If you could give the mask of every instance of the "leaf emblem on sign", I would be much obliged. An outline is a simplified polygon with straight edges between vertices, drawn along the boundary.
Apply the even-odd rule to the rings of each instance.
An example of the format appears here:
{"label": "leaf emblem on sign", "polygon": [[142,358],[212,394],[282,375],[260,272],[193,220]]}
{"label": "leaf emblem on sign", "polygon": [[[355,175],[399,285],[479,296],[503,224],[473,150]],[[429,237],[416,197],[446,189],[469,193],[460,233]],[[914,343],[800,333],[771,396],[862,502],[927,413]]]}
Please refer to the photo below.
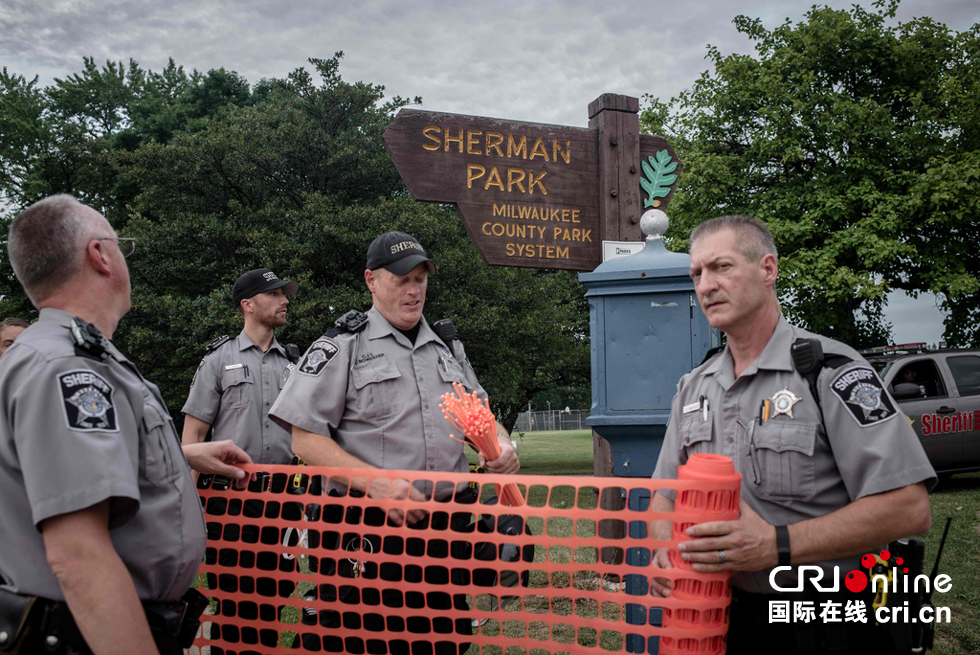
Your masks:
{"label": "leaf emblem on sign", "polygon": [[649,156],[646,161],[641,161],[643,175],[640,180],[641,187],[647,192],[648,196],[644,201],[644,208],[660,206],[660,201],[655,199],[665,197],[669,194],[671,187],[676,181],[678,177],[674,172],[678,164],[671,156],[666,149],[656,152],[656,156]]}

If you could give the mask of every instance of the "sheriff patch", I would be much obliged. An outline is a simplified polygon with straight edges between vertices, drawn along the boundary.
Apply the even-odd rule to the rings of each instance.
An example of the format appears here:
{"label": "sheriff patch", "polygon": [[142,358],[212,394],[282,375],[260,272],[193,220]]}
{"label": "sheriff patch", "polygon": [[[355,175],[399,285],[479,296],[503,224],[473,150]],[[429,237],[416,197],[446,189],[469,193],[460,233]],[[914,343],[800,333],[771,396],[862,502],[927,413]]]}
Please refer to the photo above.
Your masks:
{"label": "sheriff patch", "polygon": [[850,369],[837,376],[831,384],[831,389],[859,425],[864,427],[884,421],[896,415],[897,411],[892,400],[883,388],[882,383],[873,369],[864,366]]}
{"label": "sheriff patch", "polygon": [[197,369],[196,370],[191,382],[190,387],[193,388],[196,382],[196,380],[201,370],[205,364],[205,359],[202,359]]}
{"label": "sheriff patch", "polygon": [[319,375],[323,369],[335,356],[339,352],[339,348],[335,342],[329,338],[323,337],[312,344],[298,367],[298,372],[314,376]]}
{"label": "sheriff patch", "polygon": [[58,378],[67,426],[70,430],[86,432],[118,432],[116,413],[113,404],[113,388],[104,378],[90,370],[80,369],[61,374]]}

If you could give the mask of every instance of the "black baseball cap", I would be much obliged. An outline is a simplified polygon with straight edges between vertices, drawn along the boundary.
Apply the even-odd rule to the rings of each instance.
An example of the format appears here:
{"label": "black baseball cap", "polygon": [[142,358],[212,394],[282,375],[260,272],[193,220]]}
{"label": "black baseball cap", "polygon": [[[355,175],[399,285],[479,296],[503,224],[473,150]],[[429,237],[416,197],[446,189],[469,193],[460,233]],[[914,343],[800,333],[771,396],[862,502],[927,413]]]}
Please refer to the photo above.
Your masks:
{"label": "black baseball cap", "polygon": [[280,280],[271,270],[263,268],[252,270],[240,276],[233,285],[233,302],[236,309],[240,304],[241,300],[250,298],[262,292],[274,290],[282,288],[285,295],[292,295],[298,288],[298,282]]}
{"label": "black baseball cap", "polygon": [[396,275],[406,275],[421,263],[426,263],[429,274],[435,274],[435,266],[427,257],[424,249],[416,238],[406,233],[395,231],[391,231],[375,238],[369,246],[367,254],[367,269],[372,270],[383,268]]}

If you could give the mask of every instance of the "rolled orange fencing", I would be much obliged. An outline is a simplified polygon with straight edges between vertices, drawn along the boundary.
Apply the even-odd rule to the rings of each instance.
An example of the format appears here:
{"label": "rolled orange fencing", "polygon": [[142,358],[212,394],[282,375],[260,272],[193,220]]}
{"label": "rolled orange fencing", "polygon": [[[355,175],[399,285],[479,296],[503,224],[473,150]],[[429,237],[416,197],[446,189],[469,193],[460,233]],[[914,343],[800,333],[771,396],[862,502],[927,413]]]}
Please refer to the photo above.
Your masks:
{"label": "rolled orange fencing", "polygon": [[[472,647],[469,655],[607,652],[651,652],[670,653],[723,653],[730,596],[727,573],[697,574],[675,554],[685,526],[706,521],[731,520],[738,516],[740,478],[727,458],[694,454],[675,480],[520,475],[512,476],[255,465],[245,468],[256,475],[248,490],[236,490],[202,477],[199,490],[205,509],[209,539],[200,590],[213,600],[193,653],[224,655],[324,652],[381,655],[449,655]],[[412,483],[430,499],[422,501],[347,493],[346,482],[381,479],[389,484],[361,488],[391,488]],[[517,507],[498,504],[491,490],[505,482],[518,484],[527,504]],[[650,511],[649,499],[657,489],[678,492],[673,513]],[[672,579],[675,591],[667,599],[650,595],[651,578]],[[657,548],[670,548],[674,569],[659,569],[650,563]],[[652,537],[655,521],[672,523],[669,541]],[[410,510],[424,510],[426,517],[412,525],[395,525]]]}

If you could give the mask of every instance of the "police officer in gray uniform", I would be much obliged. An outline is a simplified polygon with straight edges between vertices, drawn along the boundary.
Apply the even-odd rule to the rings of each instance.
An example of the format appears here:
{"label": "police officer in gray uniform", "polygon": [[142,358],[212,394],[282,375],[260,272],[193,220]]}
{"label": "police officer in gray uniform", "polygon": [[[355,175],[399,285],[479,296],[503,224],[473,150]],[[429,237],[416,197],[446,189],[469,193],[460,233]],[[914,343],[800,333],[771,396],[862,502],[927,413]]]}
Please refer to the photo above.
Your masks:
{"label": "police officer in gray uniform", "polygon": [[[453,391],[454,381],[486,398],[459,340],[440,337],[422,316],[428,277],[436,269],[415,237],[399,232],[389,232],[375,239],[369,248],[365,276],[374,303],[361,322],[321,337],[311,345],[270,412],[271,417],[292,432],[293,451],[309,464],[341,467],[464,472],[469,470],[462,444],[449,437],[457,431],[438,408],[442,394]],[[518,458],[505,428],[496,426],[502,453],[498,459],[486,463],[490,472],[511,474],[519,470]],[[424,499],[426,489],[407,490],[401,490]]]}
{"label": "police officer in gray uniform", "polygon": [[256,269],[243,274],[234,284],[232,294],[236,310],[244,316],[244,328],[237,338],[221,337],[211,343],[192,381],[187,401],[182,409],[185,417],[182,439],[184,444],[202,442],[213,423],[215,439],[230,439],[248,453],[255,462],[271,464],[291,464],[293,459],[289,433],[269,419],[268,412],[281,390],[290,360],[284,347],[276,340],[273,329],[285,325],[289,297],[298,289],[298,282],[280,280],[270,269]]}
{"label": "police officer in gray uniform", "polygon": [[[0,371],[0,530],[0,651],[22,653],[178,653],[193,640],[204,597],[190,589],[204,553],[205,527],[200,501],[168,412],[157,387],[143,379],[135,367],[108,339],[130,307],[130,280],[125,258],[135,243],[116,234],[104,217],[65,194],[43,200],[25,210],[12,224],[7,244],[12,267],[41,316],[5,353]],[[187,456],[198,470],[240,478],[245,474],[228,463],[249,462],[247,455],[228,441],[188,448]]]}
{"label": "police officer in gray uniform", "polygon": [[[772,236],[760,222],[744,216],[726,216],[702,223],[690,235],[691,272],[699,302],[710,324],[727,334],[727,347],[680,380],[654,479],[671,479],[694,452],[729,456],[742,476],[740,519],[699,524],[686,532],[695,539],[680,544],[681,557],[702,572],[733,571],[733,603],[730,616],[729,652],[774,648],[773,652],[810,652],[839,647],[862,653],[879,641],[866,623],[828,624],[826,630],[768,623],[768,600],[784,598],[769,582],[773,567],[819,563],[829,585],[837,565],[845,573],[859,568],[862,553],[877,552],[892,540],[929,530],[932,520],[927,490],[937,479],[910,425],[871,367],[857,352],[838,342],[793,327],[784,319],[774,290],[779,268]],[[818,348],[835,364],[816,369],[813,390],[790,354],[795,347]],[[657,492],[651,510],[672,511],[675,492]],[[796,569],[777,573],[777,587],[797,586]],[[670,583],[664,579],[653,584],[653,593],[670,594]],[[671,568],[665,549],[655,555],[658,566]],[[660,525],[659,538],[669,539],[669,527]]]}
{"label": "police officer in gray uniform", "polygon": [[[451,330],[431,326],[423,316],[428,277],[436,269],[415,237],[401,232],[389,232],[374,239],[368,250],[365,278],[374,305],[365,315],[354,312],[345,316],[336,328],[314,342],[290,377],[269,415],[292,432],[293,451],[308,464],[337,467],[466,472],[468,468],[462,444],[449,437],[458,431],[443,416],[439,406],[442,394],[453,391],[453,382],[486,398],[460,342]],[[362,479],[351,480],[352,494],[365,493],[372,497],[413,498],[422,500],[431,495],[444,498],[453,493],[452,485],[432,489],[430,484],[410,486],[402,480],[391,485],[377,479],[368,489]],[[493,473],[511,474],[519,471],[519,461],[508,434],[498,422],[497,431],[502,455],[485,465]],[[404,519],[411,524],[424,519],[424,513],[412,509]],[[457,633],[470,634],[469,620],[456,620]],[[444,605],[429,603],[429,610],[449,609],[449,594],[443,594]],[[466,609],[465,596],[453,595],[456,609]],[[398,510],[389,513],[389,521],[399,525],[403,518]],[[474,502],[461,496],[470,490],[464,488],[456,492],[458,502]],[[464,527],[470,522],[468,513],[458,516]],[[461,529],[454,515],[453,529]]]}

